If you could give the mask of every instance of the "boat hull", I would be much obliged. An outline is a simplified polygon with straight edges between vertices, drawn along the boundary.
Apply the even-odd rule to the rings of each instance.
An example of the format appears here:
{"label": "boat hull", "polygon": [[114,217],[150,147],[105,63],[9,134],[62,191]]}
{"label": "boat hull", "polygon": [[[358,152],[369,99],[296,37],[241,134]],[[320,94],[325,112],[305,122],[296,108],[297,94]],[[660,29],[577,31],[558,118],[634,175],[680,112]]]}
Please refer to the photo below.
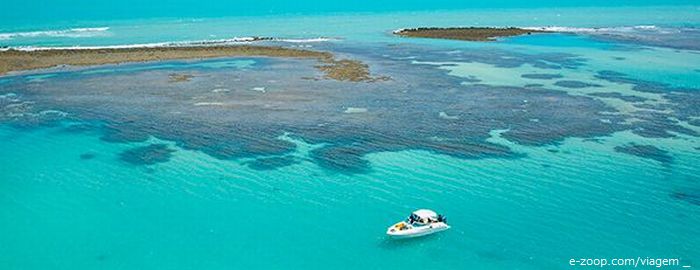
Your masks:
{"label": "boat hull", "polygon": [[447,224],[441,223],[430,225],[403,230],[392,230],[394,226],[387,228],[387,235],[392,238],[398,239],[407,238],[412,238],[424,236],[436,233],[447,230],[451,227]]}

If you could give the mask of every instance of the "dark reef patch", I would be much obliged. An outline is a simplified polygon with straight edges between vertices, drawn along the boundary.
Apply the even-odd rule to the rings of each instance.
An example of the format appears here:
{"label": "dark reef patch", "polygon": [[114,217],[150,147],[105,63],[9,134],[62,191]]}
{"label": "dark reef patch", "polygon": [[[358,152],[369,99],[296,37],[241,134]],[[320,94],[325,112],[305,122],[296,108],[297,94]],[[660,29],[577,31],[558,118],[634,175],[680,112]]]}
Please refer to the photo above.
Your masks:
{"label": "dark reef patch", "polygon": [[601,86],[597,84],[593,84],[579,81],[569,80],[561,80],[563,81],[558,81],[554,83],[554,85],[567,88],[582,88],[597,87],[601,87]]}
{"label": "dark reef patch", "polygon": [[[387,55],[387,50],[378,50],[370,51],[377,57],[387,57],[397,60],[404,60],[410,58],[409,60],[432,62],[475,62],[493,65],[502,68],[513,68],[528,64],[538,68],[546,70],[575,69],[584,65],[587,59],[574,54],[564,53],[547,53],[527,54],[497,49],[474,49],[453,51],[448,51],[417,46],[406,44],[397,44],[393,45],[389,45],[389,50]],[[360,54],[367,54],[369,51],[362,51],[364,48],[352,47],[333,48],[347,53]]]}
{"label": "dark reef patch", "polygon": [[614,92],[603,92],[599,93],[592,93],[588,95],[593,96],[607,98],[616,98],[624,101],[631,102],[643,102],[647,100],[647,99],[641,97],[629,95],[624,95],[620,93]]}
{"label": "dark reef patch", "polygon": [[106,125],[103,129],[103,134],[101,137],[102,140],[109,142],[141,142],[145,141],[149,138],[149,134],[140,130],[138,127],[128,128],[129,123],[127,119],[127,122],[115,125],[111,124]]}
{"label": "dark reef patch", "polygon": [[138,147],[130,149],[125,151],[120,154],[120,158],[121,160],[134,165],[150,165],[167,162],[171,158],[172,154],[175,150],[171,149],[165,144],[151,144],[147,146]]}
{"label": "dark reef patch", "polygon": [[680,124],[679,121],[684,121],[692,125],[697,125],[696,119],[700,116],[700,89],[679,88],[662,83],[633,79],[622,73],[607,70],[605,71],[599,71],[595,77],[612,82],[633,85],[633,89],[637,91],[648,92],[660,94],[670,102],[655,105],[649,104],[634,104],[635,107],[646,109],[641,111],[634,112],[631,116],[636,120],[630,125],[633,132],[641,136],[655,138],[666,138],[676,136],[672,133],[678,133],[693,136],[700,136],[697,132]]}
{"label": "dark reef patch", "polygon": [[105,254],[101,254],[99,255],[98,255],[95,257],[97,261],[101,261],[100,262],[107,260],[109,256]]}
{"label": "dark reef patch", "polygon": [[598,73],[597,77],[603,79],[612,78],[625,78],[627,75],[623,73],[611,70],[603,70],[596,73]]}
{"label": "dark reef patch", "polygon": [[88,160],[93,159],[97,156],[96,155],[95,153],[87,152],[88,153],[84,153],[80,155],[80,159],[84,160]]}
{"label": "dark reef patch", "polygon": [[618,152],[636,156],[657,161],[663,163],[670,163],[673,159],[667,151],[658,148],[652,145],[644,145],[631,144],[622,146],[617,146],[613,149]]}
{"label": "dark reef patch", "polygon": [[[518,96],[514,93],[502,94],[502,98],[509,95],[513,98],[527,99],[528,103],[523,103],[518,110],[502,111],[503,117],[498,120],[507,122],[511,119],[528,120],[511,122],[510,129],[504,133],[503,137],[521,144],[532,145],[543,145],[556,142],[565,137],[594,137],[608,134],[624,129],[621,116],[606,114],[615,110],[605,106],[602,102],[587,97],[571,96],[559,93],[555,91],[538,89],[530,89],[528,94],[530,98]],[[540,121],[530,121],[530,119],[537,119]],[[602,121],[598,119],[606,119],[609,121]],[[539,92],[540,96],[535,94]],[[579,110],[571,108],[579,108]]]}
{"label": "dark reef patch", "polygon": [[696,90],[688,91],[674,92],[666,94],[665,97],[672,102],[671,107],[675,114],[675,117],[682,121],[686,121],[693,125],[698,126],[698,120],[700,116],[700,89],[694,89]]}
{"label": "dark reef patch", "polygon": [[99,129],[99,126],[95,124],[90,123],[78,122],[74,122],[72,123],[68,123],[64,124],[64,125],[60,131],[66,133],[76,134],[83,133],[88,133],[93,132],[98,129]]}
{"label": "dark reef patch", "polygon": [[283,167],[284,167],[299,163],[294,157],[290,156],[284,156],[280,157],[258,158],[252,161],[244,163],[249,167],[256,170],[272,170]]}
{"label": "dark reef patch", "polygon": [[521,75],[522,78],[533,79],[549,80],[554,79],[563,78],[563,75],[559,74],[542,74],[536,73],[538,74],[525,74]]}
{"label": "dark reef patch", "polygon": [[585,138],[587,139],[584,139],[581,141],[588,142],[603,143],[604,140],[600,138]]}
{"label": "dark reef patch", "polygon": [[602,70],[604,71],[599,71],[595,77],[599,79],[605,80],[611,82],[623,84],[633,84],[633,90],[644,92],[657,93],[662,93],[670,91],[675,90],[674,88],[670,87],[666,84],[648,81],[638,80],[628,77],[626,74],[614,71],[606,70]]}
{"label": "dark reef patch", "polygon": [[473,142],[462,140],[451,140],[447,141],[430,141],[423,145],[419,146],[419,149],[423,149],[437,153],[444,154],[465,159],[475,159],[492,157],[511,158],[523,157],[523,154],[513,152],[507,147],[502,145],[480,142]]}
{"label": "dark reef patch", "polygon": [[348,146],[335,146],[319,148],[311,152],[311,157],[322,167],[343,173],[349,174],[358,173],[364,173],[370,170],[370,163],[362,157],[368,152],[361,146],[356,146],[350,145]]}
{"label": "dark reef patch", "polygon": [[700,192],[690,193],[692,192],[683,192],[677,191],[679,192],[672,192],[670,196],[675,199],[682,200],[694,205],[700,206]]}
{"label": "dark reef patch", "polygon": [[700,119],[691,119],[693,120],[689,120],[688,123],[689,124],[695,126],[700,127]]}
{"label": "dark reef patch", "polygon": [[634,116],[640,121],[636,121],[631,124],[632,132],[643,137],[656,138],[668,138],[675,137],[674,133],[678,133],[693,136],[698,136],[697,132],[684,126],[680,125],[678,121],[671,118],[669,114],[656,111],[638,111]]}

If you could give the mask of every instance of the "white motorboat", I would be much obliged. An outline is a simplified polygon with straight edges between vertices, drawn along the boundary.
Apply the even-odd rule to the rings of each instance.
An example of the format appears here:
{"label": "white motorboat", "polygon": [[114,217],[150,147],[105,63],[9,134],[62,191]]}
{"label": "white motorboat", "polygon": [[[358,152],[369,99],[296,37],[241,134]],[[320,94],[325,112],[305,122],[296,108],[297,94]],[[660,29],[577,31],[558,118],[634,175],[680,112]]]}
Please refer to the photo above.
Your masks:
{"label": "white motorboat", "polygon": [[449,229],[450,227],[447,222],[445,217],[431,210],[425,209],[420,209],[415,211],[404,221],[399,222],[389,227],[386,234],[394,238],[406,238],[423,236]]}

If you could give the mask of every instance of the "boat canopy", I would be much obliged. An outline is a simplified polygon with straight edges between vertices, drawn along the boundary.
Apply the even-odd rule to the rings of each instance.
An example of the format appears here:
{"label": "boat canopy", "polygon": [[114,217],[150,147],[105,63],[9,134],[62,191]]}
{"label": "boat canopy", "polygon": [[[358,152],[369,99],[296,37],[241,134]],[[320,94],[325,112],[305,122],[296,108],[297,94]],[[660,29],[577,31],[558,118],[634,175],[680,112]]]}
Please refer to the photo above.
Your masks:
{"label": "boat canopy", "polygon": [[425,209],[420,209],[413,212],[412,215],[414,215],[422,219],[430,219],[428,218],[436,219],[438,218],[438,214],[435,212],[431,210]]}

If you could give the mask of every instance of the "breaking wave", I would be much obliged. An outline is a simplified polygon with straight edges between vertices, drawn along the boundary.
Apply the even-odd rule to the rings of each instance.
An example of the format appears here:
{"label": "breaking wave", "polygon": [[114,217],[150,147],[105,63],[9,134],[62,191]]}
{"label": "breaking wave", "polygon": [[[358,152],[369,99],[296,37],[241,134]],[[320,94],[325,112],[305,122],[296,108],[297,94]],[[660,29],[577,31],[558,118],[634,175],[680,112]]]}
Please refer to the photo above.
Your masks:
{"label": "breaking wave", "polygon": [[16,46],[0,48],[0,51],[12,50],[26,51],[49,50],[72,49],[84,49],[88,50],[93,49],[116,49],[139,48],[177,47],[206,46],[236,45],[257,42],[267,42],[290,43],[296,44],[305,43],[309,43],[330,42],[338,39],[321,37],[301,39],[278,38],[266,37],[233,37],[235,38],[221,39],[198,40],[186,41],[161,42],[134,44],[114,45],[92,46],[59,46],[55,47],[43,46]]}
{"label": "breaking wave", "polygon": [[537,27],[526,27],[523,29],[550,31],[555,32],[587,35],[606,40],[610,40],[631,43],[637,45],[662,47],[678,49],[696,50],[700,50],[700,28],[688,27],[671,27],[651,25],[637,25],[635,26],[605,27],[596,28],[574,27],[555,26]]}
{"label": "breaking wave", "polygon": [[103,36],[108,35],[110,27],[94,27],[90,28],[74,28],[62,30],[34,31],[24,32],[20,32],[0,33],[0,40],[7,40],[17,38],[23,38],[46,37],[61,37],[78,38],[99,36]]}
{"label": "breaking wave", "polygon": [[618,32],[622,32],[643,31],[645,30],[650,31],[654,31],[662,29],[654,25],[638,25],[636,26],[607,27],[577,27],[555,26],[533,27],[523,27],[523,29],[548,31],[557,32],[582,33],[595,33]]}

